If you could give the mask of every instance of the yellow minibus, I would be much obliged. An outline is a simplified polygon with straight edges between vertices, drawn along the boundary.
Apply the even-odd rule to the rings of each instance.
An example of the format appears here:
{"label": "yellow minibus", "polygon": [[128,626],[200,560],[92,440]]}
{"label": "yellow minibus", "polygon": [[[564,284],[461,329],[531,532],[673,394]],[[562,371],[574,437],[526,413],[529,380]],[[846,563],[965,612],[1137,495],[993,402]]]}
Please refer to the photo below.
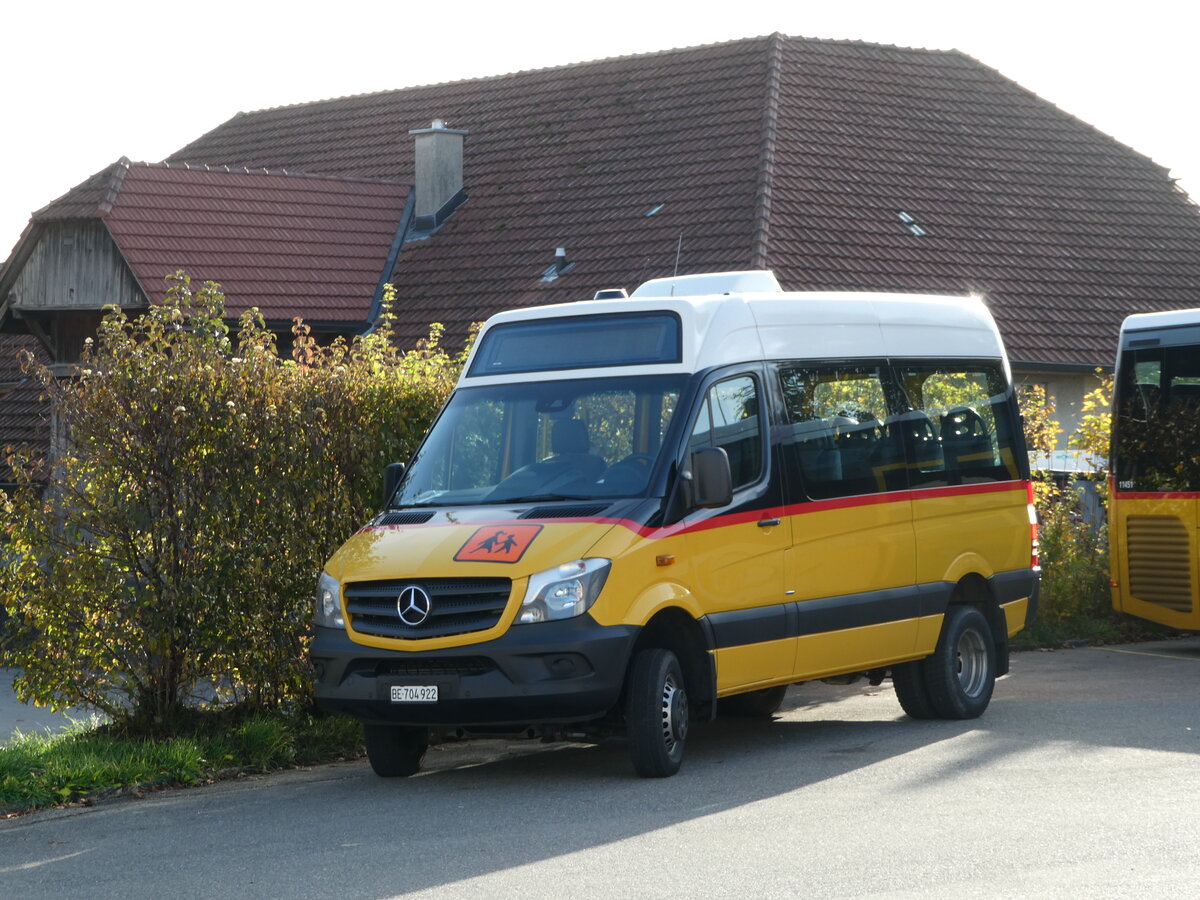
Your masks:
{"label": "yellow minibus", "polygon": [[414,774],[431,739],[520,734],[578,741],[625,736],[636,773],[658,778],[678,771],[692,724],[719,714],[771,716],[790,685],[806,681],[891,678],[902,709],[913,718],[971,719],[988,707],[996,677],[1008,672],[1008,640],[1034,616],[1039,576],[1027,457],[1004,348],[992,318],[980,298],[870,293],[783,292],[770,272],[734,272],[655,279],[625,297],[517,310],[494,315],[482,328],[454,392],[408,465],[390,467],[384,509],[330,559],[318,582],[312,655],[319,706],[361,719],[370,765],[382,777]]}
{"label": "yellow minibus", "polygon": [[1132,315],[1123,322],[1115,371],[1109,514],[1109,538],[1114,607],[1120,611],[1179,629],[1200,628],[1200,591],[1197,586],[1197,562],[1200,558],[1200,335],[1200,309],[1167,312]]}

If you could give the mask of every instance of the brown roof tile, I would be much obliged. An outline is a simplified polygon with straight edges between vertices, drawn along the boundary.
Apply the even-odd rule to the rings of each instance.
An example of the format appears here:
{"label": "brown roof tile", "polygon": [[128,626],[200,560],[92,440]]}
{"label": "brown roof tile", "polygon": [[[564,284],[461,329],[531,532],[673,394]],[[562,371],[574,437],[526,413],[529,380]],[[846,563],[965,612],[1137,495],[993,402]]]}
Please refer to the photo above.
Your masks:
{"label": "brown roof tile", "polygon": [[[746,266],[751,250],[767,63],[762,40],[735,43],[338,100],[241,115],[171,158],[224,164],[286,166],[315,171],[412,179],[411,128],[426,127],[433,116],[469,130],[464,158],[467,201],[430,239],[406,244],[394,279],[410,339],[420,336],[429,320],[443,321],[459,336],[470,322],[501,308],[577,299],[603,287],[633,287],[642,280],[674,272],[678,249],[681,271]],[[542,272],[553,262],[555,247],[564,247],[575,267],[554,282],[542,282]],[[645,214],[660,203],[663,209],[652,217]]]}
{"label": "brown roof tile", "polygon": [[[784,46],[781,109],[771,224],[770,263],[785,286],[801,288],[858,287],[890,290],[979,291],[986,293],[1015,360],[1092,365],[1112,361],[1120,320],[1130,312],[1193,305],[1200,285],[1200,210],[1172,185],[1161,167],[961,54],[934,54],[861,45],[787,41]],[[927,233],[918,237],[898,218],[904,210]]]}
{"label": "brown roof tile", "polygon": [[49,406],[41,398],[41,390],[34,378],[21,370],[17,360],[18,353],[23,350],[31,351],[39,361],[45,363],[49,361],[39,342],[31,336],[0,334],[0,483],[8,481],[11,476],[5,460],[7,447],[25,447],[39,450],[47,447],[49,435]]}
{"label": "brown roof tile", "polygon": [[288,320],[297,315],[312,321],[360,323],[367,320],[411,191],[407,184],[341,177],[302,176],[278,172],[193,168],[121,161],[81,184],[33,216],[35,222],[71,218],[101,217],[145,293],[160,302],[167,292],[164,277],[182,268],[196,281],[210,280],[222,283],[232,314],[256,305],[268,319]]}

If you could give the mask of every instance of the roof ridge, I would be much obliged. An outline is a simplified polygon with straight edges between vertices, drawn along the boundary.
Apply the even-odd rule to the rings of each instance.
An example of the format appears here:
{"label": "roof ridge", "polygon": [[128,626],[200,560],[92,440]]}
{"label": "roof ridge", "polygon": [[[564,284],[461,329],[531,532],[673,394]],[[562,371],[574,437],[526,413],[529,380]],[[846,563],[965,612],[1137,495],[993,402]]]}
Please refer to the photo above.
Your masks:
{"label": "roof ridge", "polygon": [[782,43],[788,41],[801,41],[806,43],[857,46],[867,48],[887,49],[929,54],[962,54],[959,50],[908,46],[892,43],[876,42],[850,38],[828,38],[791,35],[776,31],[771,33],[658,50],[622,54],[487,75],[407,85],[398,87],[330,97],[239,112],[228,121],[244,116],[347,100],[366,98],[413,90],[485,82],[521,75],[527,75],[639,59],[643,59],[758,42]]}
{"label": "roof ridge", "polygon": [[1161,170],[1165,178],[1175,183],[1169,176],[1172,167],[1163,164],[1148,155],[1065,109],[992,66],[961,50],[955,49],[946,52],[955,54],[986,70],[1040,103],[1052,108],[1065,117],[1083,126],[1132,154],[1145,160],[1155,167]]}
{"label": "roof ridge", "polygon": [[[277,111],[296,109],[347,100],[355,100],[415,90],[494,81],[515,76],[574,69],[586,66],[606,64],[636,59],[645,59],[714,48],[768,41],[777,37],[788,37],[777,32],[772,34],[746,37],[689,46],[611,56],[528,69],[522,69],[490,75],[411,85],[287,104],[240,112],[218,128],[239,117]],[[819,38],[798,38],[802,40],[825,41]],[[196,143],[207,135],[203,135],[190,143]]]}
{"label": "roof ridge", "polygon": [[767,72],[765,105],[762,124],[761,151],[755,195],[754,222],[751,243],[751,268],[766,268],[770,236],[771,204],[774,182],[775,161],[782,76],[783,44],[787,37],[777,32],[771,36],[767,52]]}
{"label": "roof ridge", "polygon": [[411,186],[413,182],[396,179],[375,178],[364,176],[316,173],[278,168],[219,165],[212,165],[205,163],[191,163],[185,160],[150,162],[131,162],[126,161],[128,167],[163,169],[182,171],[204,171],[225,174],[241,174],[283,176],[314,180],[404,186]]}
{"label": "roof ridge", "polygon": [[32,213],[30,217],[31,223],[73,195],[88,189],[96,190],[100,184],[104,184],[106,192],[110,186],[115,175],[115,169],[126,166],[129,162],[127,158],[122,156],[118,160],[103,167]]}
{"label": "roof ridge", "polygon": [[122,156],[112,168],[112,173],[97,206],[98,216],[102,218],[110,214],[118,196],[126,174],[132,164],[128,157]]}

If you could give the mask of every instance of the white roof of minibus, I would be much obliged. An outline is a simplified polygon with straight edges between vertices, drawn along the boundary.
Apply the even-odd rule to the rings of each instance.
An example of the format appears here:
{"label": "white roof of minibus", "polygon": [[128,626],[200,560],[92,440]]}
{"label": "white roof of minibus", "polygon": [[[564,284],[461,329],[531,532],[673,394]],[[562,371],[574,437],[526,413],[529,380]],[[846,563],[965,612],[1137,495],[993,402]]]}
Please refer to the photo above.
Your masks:
{"label": "white roof of minibus", "polygon": [[1134,314],[1127,317],[1122,324],[1121,332],[1159,328],[1168,328],[1200,324],[1200,308],[1187,309],[1161,312]]}
{"label": "white roof of minibus", "polygon": [[[712,293],[695,296],[644,296],[641,288],[631,298],[585,301],[508,311],[492,316],[485,324],[476,343],[477,350],[490,328],[506,323],[617,313],[665,311],[677,313],[682,324],[682,359],[674,363],[467,377],[475,349],[458,383],[478,385],[519,381],[567,379],[593,375],[689,373],[746,361],[795,359],[912,358],[1004,358],[1003,344],[992,317],[980,297],[864,292],[780,292]],[[656,286],[672,279],[660,279],[644,287]],[[741,276],[770,273],[721,273]],[[678,282],[698,280],[701,276],[691,276]]]}

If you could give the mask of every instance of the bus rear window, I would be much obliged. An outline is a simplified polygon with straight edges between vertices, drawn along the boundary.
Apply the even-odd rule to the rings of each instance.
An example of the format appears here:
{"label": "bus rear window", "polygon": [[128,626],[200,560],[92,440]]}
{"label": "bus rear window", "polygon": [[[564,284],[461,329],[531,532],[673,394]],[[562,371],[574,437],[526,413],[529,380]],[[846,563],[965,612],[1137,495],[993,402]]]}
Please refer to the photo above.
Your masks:
{"label": "bus rear window", "polygon": [[569,317],[507,323],[492,328],[484,336],[468,372],[468,377],[561,370],[675,363],[681,362],[681,330],[679,318],[669,313],[629,313],[621,314]]}

